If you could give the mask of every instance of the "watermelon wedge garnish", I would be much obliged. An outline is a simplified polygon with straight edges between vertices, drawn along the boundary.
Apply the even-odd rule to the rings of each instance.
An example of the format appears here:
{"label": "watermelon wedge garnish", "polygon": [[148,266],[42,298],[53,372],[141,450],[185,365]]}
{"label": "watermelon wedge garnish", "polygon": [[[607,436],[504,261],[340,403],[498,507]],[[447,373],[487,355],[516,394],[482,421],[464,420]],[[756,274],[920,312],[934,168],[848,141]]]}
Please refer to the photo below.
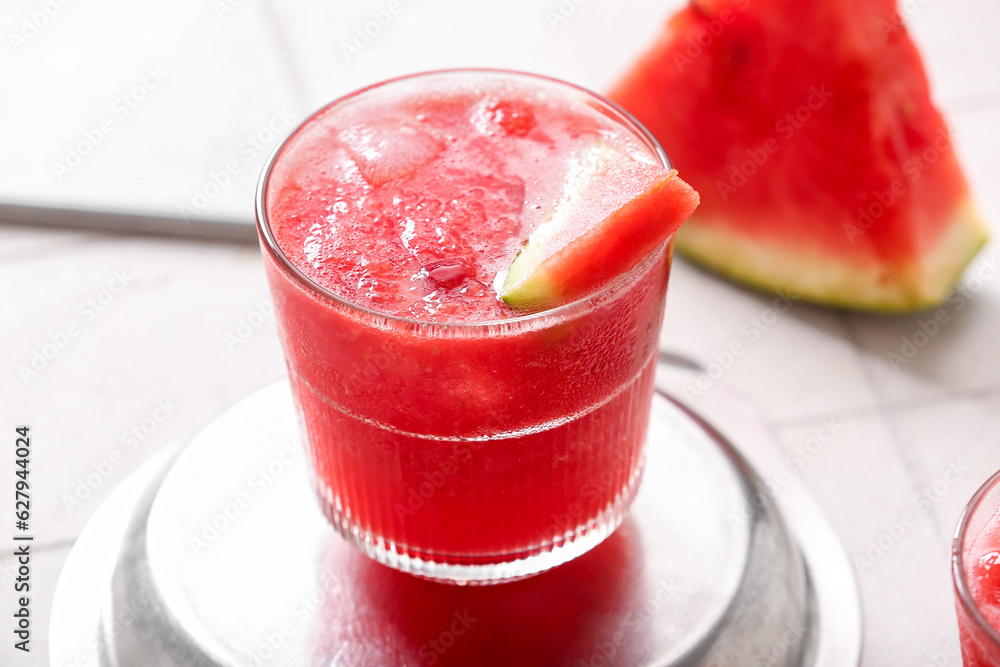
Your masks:
{"label": "watermelon wedge garnish", "polygon": [[806,300],[847,307],[887,311],[919,310],[942,302],[988,235],[974,205],[942,117],[933,106],[923,64],[892,0],[696,0],[671,19],[659,40],[609,95],[651,130],[703,199],[698,211],[676,237],[678,251],[725,276],[768,290],[787,290]]}
{"label": "watermelon wedge garnish", "polygon": [[677,176],[677,172],[634,159],[603,142],[597,142],[571,164],[560,195],[541,223],[536,227],[515,259],[503,282],[500,296],[511,307],[524,311],[535,311],[553,307],[588,295],[634,267],[647,255],[676,231],[698,205],[698,193]]}

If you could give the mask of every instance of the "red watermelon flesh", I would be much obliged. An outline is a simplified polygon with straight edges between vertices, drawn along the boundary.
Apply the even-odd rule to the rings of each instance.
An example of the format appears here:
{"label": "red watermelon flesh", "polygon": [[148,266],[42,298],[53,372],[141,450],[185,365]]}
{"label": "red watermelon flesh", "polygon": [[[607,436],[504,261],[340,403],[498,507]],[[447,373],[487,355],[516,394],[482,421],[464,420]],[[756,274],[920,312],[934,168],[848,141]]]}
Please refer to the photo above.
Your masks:
{"label": "red watermelon flesh", "polygon": [[714,270],[765,289],[790,291],[805,299],[842,306],[883,310],[909,310],[937,304],[945,298],[966,264],[986,240],[986,230],[973,206],[944,121],[932,103],[920,57],[891,0],[833,0],[815,3],[798,0],[696,0],[671,19],[661,38],[609,95],[651,130],[702,198],[701,206],[677,237],[677,249]]}
{"label": "red watermelon flesh", "polygon": [[698,206],[698,194],[672,170],[636,160],[599,140],[574,164],[565,180],[564,190],[543,223],[535,229],[515,259],[504,280],[501,297],[509,306],[524,311],[535,311],[555,307],[594,292],[630,270],[678,229]]}

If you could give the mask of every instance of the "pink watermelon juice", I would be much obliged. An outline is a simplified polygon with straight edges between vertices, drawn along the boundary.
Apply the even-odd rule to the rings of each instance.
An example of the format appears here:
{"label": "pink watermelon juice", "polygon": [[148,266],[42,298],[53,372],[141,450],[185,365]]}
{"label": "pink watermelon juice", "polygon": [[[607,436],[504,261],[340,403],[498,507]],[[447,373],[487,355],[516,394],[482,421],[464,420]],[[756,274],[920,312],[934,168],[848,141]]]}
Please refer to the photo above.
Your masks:
{"label": "pink watermelon juice", "polygon": [[532,574],[579,555],[609,535],[622,519],[639,481],[671,248],[665,242],[626,274],[589,297],[532,315],[521,315],[498,298],[495,285],[559,190],[568,160],[599,140],[655,165],[667,164],[655,141],[615,108],[591,93],[540,77],[496,72],[447,72],[408,77],[369,88],[332,103],[305,122],[276,152],[263,176],[258,197],[258,217],[266,266],[300,423],[310,451],[314,486],[326,515],[341,534],[382,563],[426,577],[462,583],[498,581]]}
{"label": "pink watermelon juice", "polygon": [[957,598],[956,608],[964,667],[1000,667],[1000,473],[996,473],[975,495],[963,515],[953,546],[953,574]]}

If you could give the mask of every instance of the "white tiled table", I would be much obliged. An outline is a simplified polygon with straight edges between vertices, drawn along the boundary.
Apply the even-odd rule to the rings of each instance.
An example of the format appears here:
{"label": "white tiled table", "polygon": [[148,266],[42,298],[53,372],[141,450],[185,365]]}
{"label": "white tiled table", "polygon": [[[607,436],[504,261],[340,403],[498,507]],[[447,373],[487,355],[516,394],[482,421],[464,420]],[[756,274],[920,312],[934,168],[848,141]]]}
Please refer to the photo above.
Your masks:
{"label": "white tiled table", "polygon": [[[9,40],[42,6],[32,0],[10,0],[1,20],[0,84],[9,105],[0,112],[0,193],[98,205],[151,203],[160,211],[176,213],[232,161],[239,171],[198,214],[250,217],[253,184],[264,153],[246,142],[274,145],[272,133],[338,94],[390,75],[434,67],[481,65],[536,70],[604,90],[648,42],[678,2],[575,0],[567,20],[549,25],[559,1],[455,3],[399,0],[400,12],[358,53],[346,58],[343,46],[384,2],[181,1],[156,5],[110,0],[68,2],[16,50]],[[747,350],[721,378],[758,401],[790,453],[800,452],[801,472],[828,513],[855,562],[864,606],[864,665],[958,665],[948,565],[949,540],[959,512],[976,487],[1000,464],[1000,278],[976,282],[972,275],[1000,260],[996,242],[978,256],[965,280],[969,298],[911,362],[894,370],[888,359],[927,315],[888,317],[847,314],[796,303],[754,341],[745,336],[743,324],[767,311],[773,299],[727,284],[679,260],[672,278],[663,346],[706,365],[736,340]],[[0,441],[21,422],[32,425],[35,543],[33,652],[13,652],[5,620],[0,622],[0,665],[46,665],[46,625],[57,576],[75,537],[114,487],[159,448],[198,429],[227,407],[285,372],[272,320],[252,315],[268,296],[256,247],[0,226]],[[976,197],[988,221],[1000,232],[1000,41],[1000,6],[989,0],[920,0],[908,21],[925,55],[938,100],[947,115]],[[59,180],[51,164],[106,116],[115,128],[79,167]],[[76,332],[38,375],[23,379],[16,368],[73,324]],[[165,72],[126,116],[115,104],[158,65]],[[10,559],[0,559],[0,618],[9,619],[12,601]],[[883,554],[871,547],[907,512],[916,518]],[[0,490],[10,487],[12,454],[0,455]],[[3,519],[0,540],[8,546],[9,521]]]}

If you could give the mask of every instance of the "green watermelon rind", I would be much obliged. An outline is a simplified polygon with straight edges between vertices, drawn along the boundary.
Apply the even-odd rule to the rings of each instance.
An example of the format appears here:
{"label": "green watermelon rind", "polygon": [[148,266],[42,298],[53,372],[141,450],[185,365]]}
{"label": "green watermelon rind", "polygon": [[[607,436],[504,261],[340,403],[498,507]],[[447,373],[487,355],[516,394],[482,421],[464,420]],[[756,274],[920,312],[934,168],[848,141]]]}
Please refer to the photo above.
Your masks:
{"label": "green watermelon rind", "polygon": [[[534,229],[504,277],[498,291],[501,299],[510,307],[526,312],[546,309],[583,297],[615,277],[627,273],[660,244],[674,233],[698,205],[699,195],[678,176],[677,169],[666,170],[636,161],[602,141],[598,141],[572,167],[567,177],[563,194],[543,222]],[[652,171],[633,183],[645,188],[628,200],[618,202],[617,207],[582,230],[574,226],[583,218],[579,206],[586,206],[586,192],[618,192],[605,182],[609,173],[626,174],[629,165],[641,165]]]}
{"label": "green watermelon rind", "polygon": [[970,198],[959,205],[935,246],[904,269],[901,280],[898,266],[845,264],[842,257],[823,254],[822,249],[783,248],[772,239],[755,240],[734,232],[732,226],[700,221],[697,211],[677,233],[677,250],[682,256],[715,273],[762,291],[781,294],[801,301],[842,308],[885,313],[901,313],[928,309],[941,305],[953,290],[964,270],[989,238],[988,229]]}

